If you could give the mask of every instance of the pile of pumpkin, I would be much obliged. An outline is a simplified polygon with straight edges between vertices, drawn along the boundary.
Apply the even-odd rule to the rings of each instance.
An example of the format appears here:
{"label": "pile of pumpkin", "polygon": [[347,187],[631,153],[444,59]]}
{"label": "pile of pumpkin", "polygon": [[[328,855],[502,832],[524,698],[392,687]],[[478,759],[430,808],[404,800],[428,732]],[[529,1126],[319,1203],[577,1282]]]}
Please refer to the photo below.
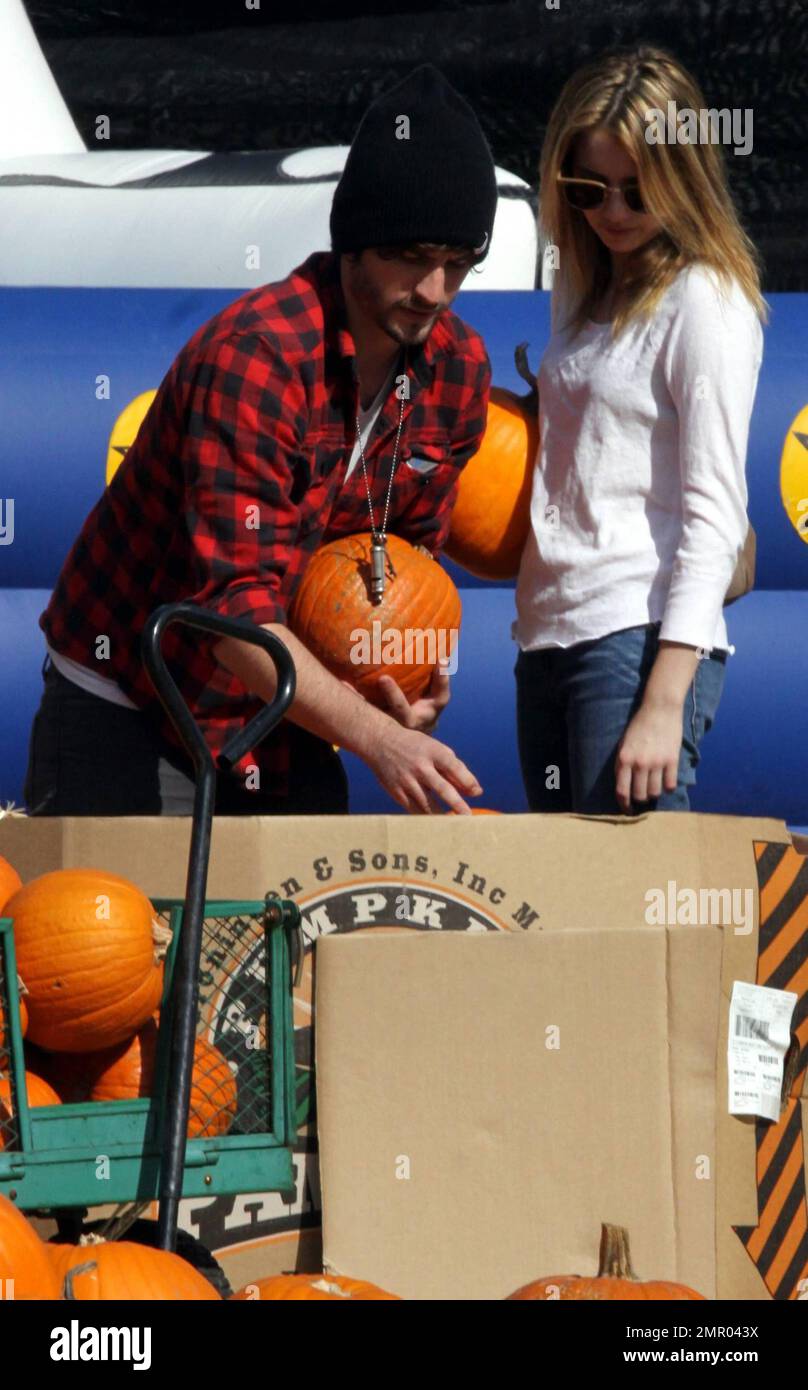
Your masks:
{"label": "pile of pumpkin", "polygon": [[[222,1301],[222,1296],[202,1273],[179,1255],[126,1240],[108,1241],[92,1236],[83,1237],[78,1245],[43,1241],[30,1223],[7,1198],[0,1195],[0,1288],[6,1288],[5,1298],[18,1300],[123,1301]],[[277,1276],[246,1287],[232,1296],[235,1301],[338,1298],[373,1299],[396,1299],[393,1295],[365,1282],[337,1276],[312,1274]]]}
{"label": "pile of pumpkin", "polygon": [[[6,1296],[21,1300],[128,1301],[221,1300],[221,1296],[205,1276],[178,1255],[128,1241],[105,1242],[95,1237],[84,1237],[78,1246],[43,1242],[28,1221],[6,1198],[0,1195],[0,1286],[7,1289]],[[524,1286],[509,1296],[509,1301],[702,1300],[703,1296],[686,1286],[667,1282],[641,1282],[631,1268],[627,1232],[622,1228],[603,1225],[599,1272],[593,1279],[576,1275],[550,1276]],[[234,1301],[324,1300],[399,1301],[399,1297],[365,1281],[328,1273],[277,1275],[249,1284],[231,1296]]]}
{"label": "pile of pumpkin", "polygon": [[[0,859],[0,915],[13,918],[17,967],[21,985],[20,1022],[25,1041],[27,1103],[32,1107],[74,1102],[123,1100],[150,1096],[153,1082],[165,956],[170,935],[145,894],[128,879],[97,869],[64,869],[46,873],[23,886],[13,867]],[[188,1132],[189,1138],[226,1134],[236,1114],[237,1085],[235,1076],[218,1050],[201,1038],[196,1041]],[[0,1149],[5,1121],[13,1114],[9,1070],[0,1070]],[[0,1069],[9,1042],[0,1000]]]}
{"label": "pile of pumpkin", "polygon": [[[63,1101],[124,1099],[149,1094],[157,1033],[155,1014],[163,994],[163,963],[168,936],[148,898],[130,881],[101,870],[71,869],[48,872],[23,886],[15,870],[0,857],[0,916],[13,918],[18,968],[26,992],[20,999],[21,1029],[27,1036],[26,1088],[30,1105],[52,1105]],[[76,1245],[44,1241],[8,1198],[0,1195],[0,1287],[17,1300],[220,1300],[221,1295],[203,1274],[178,1255],[129,1240],[109,1241],[90,1233]],[[699,1299],[703,1296],[680,1284],[639,1282],[631,1268],[627,1233],[621,1228],[603,1225],[599,1271],[595,1279],[553,1275],[520,1288],[509,1297],[514,1300],[572,1299]],[[236,1081],[222,1056],[198,1039],[188,1135],[226,1133],[236,1110]],[[394,1300],[399,1297],[365,1281],[328,1273],[279,1275],[256,1281],[232,1296],[236,1300]],[[12,1104],[8,1074],[0,1072],[0,1138]],[[7,1030],[0,1000],[0,1065],[7,1045]],[[33,1070],[29,1040],[36,1042],[39,1070]]]}

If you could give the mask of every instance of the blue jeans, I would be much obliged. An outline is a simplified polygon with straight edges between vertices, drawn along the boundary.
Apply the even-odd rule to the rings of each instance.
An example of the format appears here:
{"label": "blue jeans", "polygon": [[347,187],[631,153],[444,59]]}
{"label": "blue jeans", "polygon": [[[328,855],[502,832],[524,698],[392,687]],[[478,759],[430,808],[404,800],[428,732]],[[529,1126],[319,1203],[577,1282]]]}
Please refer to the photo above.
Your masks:
{"label": "blue jeans", "polygon": [[[517,734],[521,768],[530,810],[540,812],[575,812],[585,814],[623,814],[615,796],[615,760],[621,737],[640,704],[658,649],[659,622],[629,628],[569,647],[519,652],[515,667],[517,690]],[[683,734],[676,789],[635,805],[637,812],[690,810],[687,787],[694,785],[701,740],[713,723],[723,687],[727,652],[716,649],[699,661],[683,707]]]}

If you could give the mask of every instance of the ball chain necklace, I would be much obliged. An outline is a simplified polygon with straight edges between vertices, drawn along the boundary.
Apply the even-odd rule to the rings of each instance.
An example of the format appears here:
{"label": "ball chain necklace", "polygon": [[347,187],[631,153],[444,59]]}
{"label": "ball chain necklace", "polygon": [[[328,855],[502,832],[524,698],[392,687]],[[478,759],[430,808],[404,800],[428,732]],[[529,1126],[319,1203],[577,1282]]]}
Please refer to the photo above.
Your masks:
{"label": "ball chain necklace", "polygon": [[[383,601],[387,565],[395,578],[395,571],[386,549],[386,530],[394,476],[398,459],[399,444],[402,427],[405,395],[401,394],[398,427],[382,522],[380,530],[376,530],[371,492],[363,445],[358,410],[356,416],[357,437],[366,490],[371,526],[371,570],[370,585],[371,601],[375,606]],[[407,350],[405,346],[404,351],[404,369],[406,374],[407,358]]]}

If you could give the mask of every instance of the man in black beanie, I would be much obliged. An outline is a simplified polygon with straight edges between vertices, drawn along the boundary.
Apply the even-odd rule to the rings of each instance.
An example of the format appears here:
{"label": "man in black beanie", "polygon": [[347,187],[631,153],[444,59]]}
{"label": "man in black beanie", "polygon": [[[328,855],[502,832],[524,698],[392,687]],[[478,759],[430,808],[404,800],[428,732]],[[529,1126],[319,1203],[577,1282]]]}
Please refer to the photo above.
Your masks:
{"label": "man in black beanie", "polygon": [[[156,606],[181,598],[264,626],[287,643],[297,670],[296,699],[275,731],[217,781],[216,814],[337,813],[348,811],[347,778],[334,744],[362,757],[395,801],[411,812],[470,811],[464,798],[483,790],[450,748],[428,735],[448,699],[448,676],[436,667],[428,695],[410,705],[394,680],[383,678],[389,713],[374,707],[328,671],[287,628],[287,609],[313,552],[323,543],[358,531],[373,533],[372,592],[384,592],[388,530],[437,557],[446,539],[460,470],[481,445],[492,370],[481,338],[448,309],[466,274],[490,250],[497,196],[493,159],[473,111],[434,67],[426,64],[371,105],[359,126],[332,203],[332,251],[314,253],[285,279],[246,293],[199,328],[169,369],[132,446],[73,545],[39,625],[47,636],[45,688],[32,733],[25,796],[30,815],[192,814],[195,773],[143,669],[140,630]],[[251,644],[174,625],[165,632],[162,651],[213,755],[275,694],[276,671],[268,655]]]}
{"label": "man in black beanie", "polygon": [[432,65],[424,65],[369,107],[359,127],[334,196],[330,222],[333,251],[346,257],[341,272],[351,331],[357,345],[356,364],[363,406],[369,404],[397,356],[396,344],[423,345],[439,313],[449,306],[470,266],[486,257],[498,198],[493,160],[473,111]]}

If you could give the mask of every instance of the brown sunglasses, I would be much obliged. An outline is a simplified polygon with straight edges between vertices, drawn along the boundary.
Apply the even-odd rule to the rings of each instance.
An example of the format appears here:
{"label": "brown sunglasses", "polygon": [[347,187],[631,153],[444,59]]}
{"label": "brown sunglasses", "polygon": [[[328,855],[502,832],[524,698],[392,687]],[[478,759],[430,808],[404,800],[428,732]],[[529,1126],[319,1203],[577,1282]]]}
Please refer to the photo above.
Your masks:
{"label": "brown sunglasses", "polygon": [[637,180],[631,180],[622,185],[610,185],[600,180],[557,175],[557,182],[562,185],[562,190],[569,205],[578,210],[592,210],[602,206],[609,191],[617,191],[621,193],[630,211],[640,213],[646,211]]}

